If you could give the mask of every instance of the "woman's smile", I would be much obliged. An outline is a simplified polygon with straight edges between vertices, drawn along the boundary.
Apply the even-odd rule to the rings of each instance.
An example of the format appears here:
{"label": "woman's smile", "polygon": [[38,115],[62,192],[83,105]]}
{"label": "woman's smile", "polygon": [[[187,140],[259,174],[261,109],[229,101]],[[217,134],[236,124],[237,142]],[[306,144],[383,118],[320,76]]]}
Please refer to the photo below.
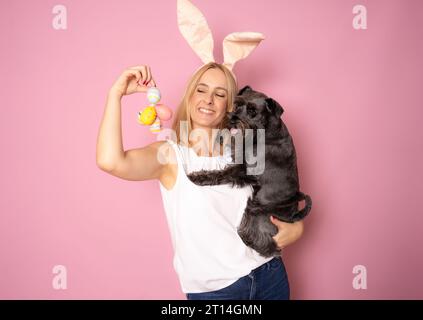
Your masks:
{"label": "woman's smile", "polygon": [[212,116],[217,112],[214,110],[209,108],[203,107],[199,107],[197,110],[199,113],[205,116]]}

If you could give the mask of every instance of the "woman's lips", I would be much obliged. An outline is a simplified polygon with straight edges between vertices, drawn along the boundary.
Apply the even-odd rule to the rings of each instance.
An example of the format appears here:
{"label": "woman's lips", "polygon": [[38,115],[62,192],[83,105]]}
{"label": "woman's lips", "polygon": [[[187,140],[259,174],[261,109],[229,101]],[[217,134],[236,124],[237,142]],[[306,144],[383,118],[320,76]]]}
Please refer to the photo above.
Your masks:
{"label": "woman's lips", "polygon": [[205,115],[209,116],[215,114],[215,111],[210,109],[200,107],[199,109],[198,107],[198,112]]}

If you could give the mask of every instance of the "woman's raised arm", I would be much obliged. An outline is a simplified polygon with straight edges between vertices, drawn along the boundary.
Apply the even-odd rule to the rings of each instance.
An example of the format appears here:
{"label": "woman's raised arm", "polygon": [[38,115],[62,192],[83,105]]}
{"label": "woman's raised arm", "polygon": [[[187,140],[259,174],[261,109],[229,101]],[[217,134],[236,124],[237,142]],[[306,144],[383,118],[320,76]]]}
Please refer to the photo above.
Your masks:
{"label": "woman's raised arm", "polygon": [[159,150],[164,141],[160,141],[152,143],[144,147],[125,151],[123,149],[121,123],[121,101],[123,96],[138,92],[146,92],[148,89],[147,85],[151,83],[155,86],[149,66],[136,66],[127,69],[123,72],[108,93],[107,100],[97,139],[96,158],[97,165],[100,169],[120,178],[128,180],[146,180],[159,178],[162,174],[166,164],[161,157],[159,162]]}

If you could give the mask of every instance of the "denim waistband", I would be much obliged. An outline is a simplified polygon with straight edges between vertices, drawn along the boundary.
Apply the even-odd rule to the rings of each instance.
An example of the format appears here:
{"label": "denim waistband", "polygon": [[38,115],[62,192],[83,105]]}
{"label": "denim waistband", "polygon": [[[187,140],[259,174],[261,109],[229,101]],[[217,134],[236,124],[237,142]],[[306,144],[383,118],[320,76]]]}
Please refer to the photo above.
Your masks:
{"label": "denim waistband", "polygon": [[278,261],[274,261],[277,260],[281,260],[281,257],[274,257],[274,258],[263,264],[256,268],[252,270],[252,272],[256,272],[266,268],[270,266],[273,263]]}

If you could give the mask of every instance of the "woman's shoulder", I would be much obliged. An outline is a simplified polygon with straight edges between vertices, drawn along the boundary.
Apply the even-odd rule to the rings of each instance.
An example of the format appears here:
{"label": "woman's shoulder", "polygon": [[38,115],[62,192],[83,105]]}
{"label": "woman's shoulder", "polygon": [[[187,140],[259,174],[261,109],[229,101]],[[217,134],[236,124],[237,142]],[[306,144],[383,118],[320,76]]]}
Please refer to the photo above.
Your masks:
{"label": "woman's shoulder", "polygon": [[154,147],[157,151],[157,158],[162,164],[166,165],[172,162],[171,160],[173,160],[176,158],[176,154],[174,149],[172,146],[172,141],[170,140],[161,140],[150,144],[150,146]]}

